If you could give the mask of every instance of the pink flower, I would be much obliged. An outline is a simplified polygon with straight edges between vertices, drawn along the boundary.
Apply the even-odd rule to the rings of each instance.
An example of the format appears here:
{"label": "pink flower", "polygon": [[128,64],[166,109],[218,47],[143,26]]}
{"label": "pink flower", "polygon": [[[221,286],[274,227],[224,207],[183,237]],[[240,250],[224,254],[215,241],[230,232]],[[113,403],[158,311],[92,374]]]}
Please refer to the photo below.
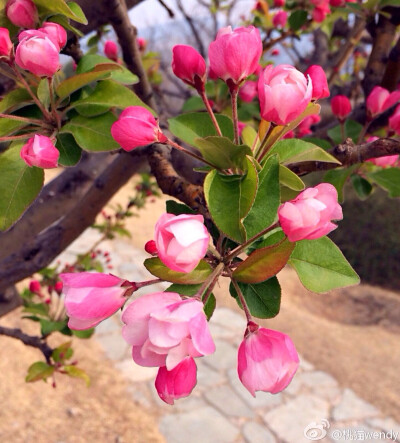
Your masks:
{"label": "pink flower", "polygon": [[326,75],[322,67],[318,65],[311,65],[305,72],[304,74],[307,78],[307,74],[311,78],[313,91],[312,92],[312,100],[316,100],[330,96],[329,87],[327,81]]}
{"label": "pink flower", "polygon": [[316,23],[320,23],[324,21],[326,17],[331,11],[328,3],[322,3],[322,4],[314,8],[312,12],[312,18]]}
{"label": "pink flower", "polygon": [[274,0],[273,5],[274,3],[274,7],[283,7],[285,4],[285,0]]}
{"label": "pink flower", "polygon": [[152,255],[157,255],[157,253],[158,253],[156,244],[154,240],[150,240],[145,244],[144,248],[146,252]]}
{"label": "pink flower", "polygon": [[395,110],[391,117],[389,119],[389,128],[395,132],[400,135],[400,104]]}
{"label": "pink flower", "polygon": [[67,41],[67,33],[65,29],[60,25],[58,23],[50,22],[44,22],[39,30],[47,34],[52,41],[58,45],[61,50],[65,45]]}
{"label": "pink flower", "polygon": [[68,325],[70,329],[79,330],[87,329],[95,326],[113,314],[125,304],[126,300],[125,293],[129,290],[129,286],[122,286],[126,281],[115,276],[101,273],[84,272],[80,273],[64,273],[59,275],[63,283],[63,291],[65,295],[65,306],[69,320]]}
{"label": "pink flower", "polygon": [[283,28],[286,26],[287,20],[287,12],[282,10],[279,10],[273,17],[273,25],[274,27]]}
{"label": "pink flower", "polygon": [[198,90],[204,91],[204,86],[206,79],[206,64],[204,58],[193,47],[185,45],[175,45],[173,48],[172,69],[175,75],[183,81]]}
{"label": "pink flower", "polygon": [[195,299],[182,300],[179,294],[171,292],[159,292],[145,295],[135,300],[127,307],[122,316],[122,320],[125,324],[122,331],[123,338],[133,346],[132,351],[133,360],[141,366],[150,367],[165,366],[168,371],[172,370],[187,357],[197,357],[212,354],[216,349],[209,331],[207,320],[203,310],[203,304]]}
{"label": "pink flower", "polygon": [[146,39],[142,37],[138,37],[137,40],[138,47],[140,51],[144,51],[146,49],[147,43]]}
{"label": "pink flower", "polygon": [[321,119],[319,115],[314,114],[304,118],[300,123],[296,129],[297,135],[300,138],[312,133],[310,127],[315,124],[319,122]]}
{"label": "pink flower", "polygon": [[51,77],[60,69],[59,54],[60,49],[58,46],[45,32],[31,30],[33,31],[25,31],[19,36],[20,42],[17,47],[16,51],[15,60],[18,66],[40,77]]}
{"label": "pink flower", "polygon": [[345,4],[345,0],[330,0],[329,2],[331,6],[338,7],[340,7],[344,5]]}
{"label": "pink flower", "polygon": [[350,113],[352,109],[352,107],[350,101],[346,96],[342,95],[337,95],[331,99],[331,108],[334,115],[340,120],[344,120]]}
{"label": "pink flower", "polygon": [[209,51],[210,69],[216,77],[220,78],[229,84],[232,83],[234,87],[239,84],[258,69],[260,59],[262,52],[262,44],[259,31],[254,26],[240,27],[234,30],[230,26],[225,28],[220,29],[215,40],[209,45]]}
{"label": "pink flower", "polygon": [[239,98],[243,101],[247,103],[250,103],[257,95],[257,91],[258,85],[256,81],[253,81],[249,80],[244,83],[241,87],[239,91]]}
{"label": "pink flower", "polygon": [[50,138],[40,135],[35,135],[34,137],[30,138],[26,144],[22,148],[20,154],[21,157],[29,167],[34,166],[41,168],[56,168],[58,165],[58,160],[60,153],[54,145]]}
{"label": "pink flower", "polygon": [[306,77],[299,71],[292,66],[283,64],[276,67],[268,65],[260,76],[258,84],[258,89],[262,119],[281,125],[285,125],[291,122],[301,115],[311,101],[312,93],[312,84],[311,80],[307,81]]}
{"label": "pink flower", "polygon": [[375,158],[368,159],[367,161],[371,162],[377,166],[384,168],[389,167],[395,167],[398,163],[399,159],[399,155],[392,155],[390,156],[386,156]]}
{"label": "pink flower", "polygon": [[107,58],[108,58],[114,61],[118,61],[118,47],[116,43],[113,41],[109,40],[105,42],[104,48],[104,52]]}
{"label": "pink flower", "polygon": [[240,137],[242,133],[244,128],[247,126],[246,123],[239,121],[238,122],[238,129],[239,135]]}
{"label": "pink flower", "polygon": [[293,200],[285,203],[280,206],[278,210],[278,215],[280,224],[289,241],[293,242],[305,239],[316,239],[326,235],[338,227],[330,220],[340,220],[343,218],[342,209],[338,202],[338,195],[335,187],[328,183],[321,183],[315,187],[306,189],[302,192]]}
{"label": "pink flower", "polygon": [[387,109],[393,106],[396,102],[400,100],[400,91],[395,91],[391,93],[386,89],[379,86],[375,86],[367,98],[366,103],[367,110],[369,115],[373,117],[383,112]]}
{"label": "pink flower", "polygon": [[161,131],[155,117],[146,109],[140,106],[129,106],[121,113],[118,120],[114,122],[111,128],[111,135],[121,146],[125,151],[130,151],[137,147],[146,145],[157,142],[164,143],[168,140]]}
{"label": "pink flower", "polygon": [[41,285],[39,281],[35,280],[31,280],[29,284],[29,291],[33,293],[35,293],[39,295],[41,292]]}
{"label": "pink flower", "polygon": [[188,273],[195,269],[199,262],[204,256],[207,250],[209,241],[209,234],[204,224],[204,219],[202,215],[193,215],[183,214],[178,216],[165,213],[158,220],[155,227],[155,241],[160,260],[168,267],[174,271]]}
{"label": "pink flower", "polygon": [[0,27],[0,57],[8,57],[9,59],[13,46],[13,45],[10,39],[9,30],[5,28]]}
{"label": "pink flower", "polygon": [[168,404],[173,405],[175,400],[181,398],[189,396],[197,382],[197,368],[194,359],[190,357],[187,357],[179,363],[176,367],[169,371],[165,366],[160,367],[155,381],[155,386],[159,396],[162,400]]}
{"label": "pink flower", "polygon": [[38,14],[37,9],[33,1],[29,0],[8,0],[5,11],[8,18],[13,24],[19,27],[26,28],[34,28],[38,20]]}
{"label": "pink flower", "polygon": [[280,53],[279,49],[276,48],[272,50],[271,53],[272,56],[278,56]]}
{"label": "pink flower", "polygon": [[299,365],[299,358],[297,352],[293,343],[289,336],[277,331],[264,328],[260,328],[256,325],[251,323],[241,344],[238,351],[238,374],[242,383],[251,394],[255,397],[255,391],[263,391],[275,394],[286,388],[292,379]]}

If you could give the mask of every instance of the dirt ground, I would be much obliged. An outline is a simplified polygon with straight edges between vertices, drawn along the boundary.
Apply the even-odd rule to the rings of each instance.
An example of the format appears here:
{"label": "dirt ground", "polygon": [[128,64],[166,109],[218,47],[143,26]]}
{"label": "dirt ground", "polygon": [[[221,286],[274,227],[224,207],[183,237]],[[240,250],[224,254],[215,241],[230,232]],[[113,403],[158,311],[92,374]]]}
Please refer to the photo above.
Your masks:
{"label": "dirt ground", "polygon": [[[342,386],[350,387],[359,395],[399,421],[400,417],[400,384],[399,380],[400,354],[400,294],[365,285],[334,291],[328,294],[312,294],[301,286],[294,271],[286,268],[278,275],[282,288],[282,304],[281,311],[277,318],[262,322],[268,327],[277,329],[290,335],[300,353],[317,368],[332,374]],[[58,388],[54,389],[41,383],[25,384],[24,379],[28,365],[38,357],[37,351],[25,347],[15,340],[0,337],[1,354],[0,371],[5,376],[0,379],[0,398],[4,400],[0,417],[0,441],[24,442],[37,441],[41,443],[54,442],[154,442],[163,441],[157,430],[155,416],[136,407],[127,392],[125,383],[103,354],[94,340],[76,342],[76,357],[92,376],[92,386],[88,390],[80,380],[72,380],[69,384],[60,379]],[[140,211],[140,217],[133,217],[127,223],[132,236],[131,242],[137,247],[143,248],[145,242],[153,237],[154,224],[163,211],[166,198],[161,198]],[[226,281],[215,291],[217,303],[239,310],[227,289]],[[133,195],[131,183],[121,190],[115,200],[124,203],[129,195]],[[15,312],[0,320],[3,325],[19,325],[18,317]]]}

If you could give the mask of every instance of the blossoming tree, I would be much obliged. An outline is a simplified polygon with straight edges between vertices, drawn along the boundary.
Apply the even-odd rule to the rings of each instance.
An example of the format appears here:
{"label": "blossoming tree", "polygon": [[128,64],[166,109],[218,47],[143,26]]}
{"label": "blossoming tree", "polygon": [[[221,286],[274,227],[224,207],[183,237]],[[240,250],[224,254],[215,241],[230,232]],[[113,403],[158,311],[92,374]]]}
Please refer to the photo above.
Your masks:
{"label": "blossoming tree", "polygon": [[[300,362],[293,342],[286,334],[259,326],[257,319],[269,319],[279,314],[281,291],[277,275],[288,263],[295,269],[303,286],[318,293],[358,283],[359,278],[339,249],[327,236],[343,216],[338,197],[350,176],[360,189],[382,186],[394,197],[399,197],[400,109],[400,91],[396,89],[400,76],[399,58],[393,55],[392,77],[385,83],[386,69],[372,64],[382,42],[378,41],[380,28],[398,25],[398,7],[386,0],[372,2],[312,1],[307,4],[259,1],[252,12],[252,25],[220,27],[208,49],[208,61],[193,47],[179,44],[172,49],[172,72],[196,93],[203,109],[199,112],[185,112],[160,122],[157,116],[157,105],[141,59],[146,43],[136,41],[123,0],[104,2],[122,48],[125,65],[119,60],[117,44],[107,41],[104,50],[107,57],[78,51],[73,33],[80,35],[74,24],[87,22],[80,5],[66,1],[10,0],[3,5],[0,33],[1,74],[11,79],[15,87],[1,99],[0,141],[6,143],[0,157],[0,228],[1,256],[0,285],[2,289],[44,267],[91,223],[111,195],[135,173],[139,159],[147,155],[161,189],[182,202],[169,201],[145,249],[151,255],[143,264],[155,279],[136,283],[105,272],[64,272],[47,276],[58,299],[65,297],[66,312],[52,318],[40,298],[42,284],[32,280],[26,308],[42,326],[42,337],[31,337],[21,331],[0,327],[1,334],[17,338],[41,350],[47,362],[36,362],[29,369],[27,381],[46,379],[58,372],[87,378],[69,359],[72,355],[70,341],[52,350],[45,340],[53,331],[79,335],[122,309],[123,337],[132,347],[132,359],[139,365],[159,368],[155,386],[160,397],[169,404],[190,394],[196,384],[196,358],[205,358],[216,350],[208,326],[217,302],[212,290],[222,277],[230,280],[230,291],[248,320],[238,352],[238,377],[252,395],[257,391],[280,392],[290,383]],[[320,65],[311,63],[302,71],[289,64],[268,64],[266,54],[276,42],[316,30],[329,34],[339,19],[346,22],[354,38],[328,77]],[[331,122],[339,124],[329,132],[334,145],[312,133],[312,127],[319,122],[321,105],[330,95],[331,86],[362,36],[359,22],[372,24],[377,19],[372,48],[364,74],[365,99],[357,99],[357,113],[366,108],[359,125],[350,118],[353,106],[346,94],[336,94],[331,99]],[[169,149],[175,149],[192,160],[203,175],[202,185],[196,185],[179,176],[168,160]],[[60,67],[59,51],[72,55],[77,68],[69,77]],[[315,171],[329,171],[320,184],[307,188],[301,177]],[[85,180],[65,198],[60,190],[67,180],[77,180],[77,174],[86,174],[88,185]],[[71,167],[42,189],[45,168]],[[167,290],[140,296],[140,288],[162,281],[172,283]],[[386,46],[386,56],[396,49],[394,38]],[[19,250],[17,238],[28,231]]]}

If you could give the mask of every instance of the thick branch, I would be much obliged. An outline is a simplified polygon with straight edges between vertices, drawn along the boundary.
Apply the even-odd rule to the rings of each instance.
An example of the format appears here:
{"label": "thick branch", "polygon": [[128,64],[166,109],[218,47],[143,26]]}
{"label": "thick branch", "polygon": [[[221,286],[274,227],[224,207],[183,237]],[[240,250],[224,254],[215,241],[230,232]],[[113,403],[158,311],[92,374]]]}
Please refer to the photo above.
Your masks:
{"label": "thick branch", "polygon": [[0,326],[0,335],[11,337],[19,340],[26,345],[39,349],[45,357],[47,362],[49,363],[53,350],[46,342],[39,337],[35,336],[31,336],[25,333],[21,330],[17,328],[9,328]]}
{"label": "thick branch", "polygon": [[392,49],[389,55],[389,59],[386,68],[382,81],[381,86],[391,91],[395,91],[400,80],[400,36],[395,45]]}
{"label": "thick branch", "polygon": [[343,144],[339,144],[328,152],[340,161],[341,165],[333,163],[315,162],[315,161],[289,165],[288,167],[299,176],[305,175],[312,172],[333,169],[343,166],[350,166],[354,164],[361,163],[369,159],[391,155],[400,154],[400,141],[387,138],[379,139],[373,142],[355,145],[349,137]]}

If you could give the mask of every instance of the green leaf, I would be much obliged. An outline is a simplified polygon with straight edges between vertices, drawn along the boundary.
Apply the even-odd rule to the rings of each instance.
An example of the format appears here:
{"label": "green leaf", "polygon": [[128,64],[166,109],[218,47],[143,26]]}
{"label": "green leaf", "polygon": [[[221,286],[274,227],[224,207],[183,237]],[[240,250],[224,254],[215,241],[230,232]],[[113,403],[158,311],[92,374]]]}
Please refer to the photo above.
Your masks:
{"label": "green leaf", "polygon": [[[248,284],[237,282],[238,285],[244,297],[251,314],[258,318],[273,318],[280,312],[281,290],[279,282],[276,277],[273,277],[264,282],[256,284]],[[231,283],[229,288],[231,296],[235,297],[239,306],[242,308],[241,304],[233,284]]]}
{"label": "green leaf", "polygon": [[13,119],[10,119],[4,117],[0,119],[0,135],[1,137],[11,135],[13,134],[24,127],[28,125],[28,123],[26,122],[21,121]]}
{"label": "green leaf", "polygon": [[391,198],[400,197],[400,169],[396,168],[387,168],[374,172],[372,172],[367,175],[369,179],[370,179],[381,187],[386,190]]}
{"label": "green leaf", "polygon": [[73,349],[71,348],[72,342],[73,341],[69,341],[64,343],[58,347],[54,349],[52,355],[52,359],[56,362],[62,362],[71,358],[73,354]]}
{"label": "green leaf", "polygon": [[74,75],[75,76],[70,77],[59,84],[56,89],[56,92],[59,98],[62,99],[66,98],[74,92],[91,83],[95,81],[104,79],[111,76],[112,71],[121,70],[120,66],[114,63],[103,63],[95,66],[92,71]]}
{"label": "green leaf", "polygon": [[77,11],[76,6],[71,6],[63,0],[51,0],[51,2],[48,0],[35,0],[34,3],[39,7],[43,9],[52,13],[65,15],[67,17],[75,21],[86,25],[88,23],[82,11]]}
{"label": "green leaf", "polygon": [[23,142],[13,144],[6,152],[0,154],[0,230],[5,230],[15,223],[32,202],[33,202],[39,193],[43,185],[44,179],[44,173],[43,169],[28,166],[20,157],[20,152]]}
{"label": "green leaf", "polygon": [[49,308],[47,304],[43,303],[29,303],[24,306],[23,311],[24,312],[41,315],[42,316],[47,316],[49,311]]}
{"label": "green leaf", "polygon": [[253,156],[251,149],[245,145],[236,145],[226,137],[212,136],[195,139],[194,144],[201,153],[204,159],[219,169],[242,168],[244,159],[248,155]]}
{"label": "green leaf", "polygon": [[78,145],[84,150],[96,152],[114,150],[119,148],[118,143],[111,137],[111,125],[116,121],[116,117],[110,112],[91,118],[87,118],[80,115],[72,118],[68,123],[61,128],[60,133],[69,133],[73,135]]}
{"label": "green leaf", "polygon": [[195,214],[196,212],[194,211],[188,206],[182,203],[179,203],[173,200],[168,200],[166,203],[166,212],[170,214],[178,215],[185,214]]}
{"label": "green leaf", "polygon": [[[99,81],[92,93],[85,97],[74,102],[72,102],[70,106],[76,108],[79,113],[85,105],[99,105],[108,107],[115,107],[119,109],[123,109],[129,106],[141,106],[149,110],[154,114],[154,111],[148,106],[130,89],[112,80],[105,80],[103,81]],[[100,107],[100,113],[104,113],[104,107]]]}
{"label": "green leaf", "polygon": [[[349,137],[352,139],[354,143],[357,143],[358,138],[363,128],[361,124],[353,120],[349,119],[345,121],[345,139]],[[333,128],[327,131],[328,135],[333,141],[336,145],[341,143],[344,141],[342,138],[341,128],[339,124]]]}
{"label": "green leaf", "polygon": [[201,98],[197,96],[193,96],[188,99],[184,103],[182,108],[182,112],[188,112],[199,111],[204,110],[205,106]]}
{"label": "green leaf", "polygon": [[19,88],[14,90],[13,90],[5,95],[0,101],[0,113],[4,113],[4,112],[16,107],[22,107],[16,105],[22,105],[31,104],[32,98],[28,92],[25,88]]}
{"label": "green leaf", "polygon": [[246,240],[247,236],[243,221],[249,212],[253,204],[256,195],[258,180],[256,168],[252,161],[246,158],[247,170],[246,175],[223,175],[215,170],[211,171],[206,177],[204,184],[204,190],[206,202],[212,218],[219,229],[228,237],[236,241],[242,242]]}
{"label": "green leaf", "polygon": [[71,330],[72,334],[77,337],[81,339],[87,339],[91,337],[94,333],[95,332],[95,328],[89,328],[91,329],[81,330]]}
{"label": "green leaf", "polygon": [[155,276],[164,280],[174,283],[187,284],[191,285],[196,284],[203,283],[212,272],[211,266],[205,261],[201,260],[196,268],[192,272],[188,273],[184,273],[171,270],[167,266],[163,264],[159,258],[155,257],[144,260],[144,265],[149,272]]}
{"label": "green leaf", "polygon": [[233,271],[233,277],[240,282],[249,283],[259,283],[267,280],[281,271],[288,261],[291,254],[296,244],[286,240],[274,245],[255,250]]}
{"label": "green leaf", "polygon": [[40,361],[34,363],[28,368],[28,372],[25,378],[26,383],[27,382],[34,382],[40,380],[44,380],[51,376],[54,373],[55,369],[53,366],[47,364],[47,363]]}
{"label": "green leaf", "polygon": [[290,189],[297,191],[302,191],[305,187],[305,185],[303,181],[292,171],[285,166],[281,164],[279,166],[279,180],[282,185],[287,187]]}
{"label": "green leaf", "polygon": [[285,164],[305,162],[306,161],[317,161],[340,164],[340,162],[334,157],[318,146],[304,141],[300,139],[284,139],[277,142],[269,152],[268,156],[275,154],[279,154],[280,161]]}
{"label": "green leaf", "polygon": [[65,166],[72,166],[79,162],[81,157],[82,151],[75,141],[74,137],[70,134],[58,134],[57,138],[56,147],[59,150],[60,154],[59,160],[59,164]]}
{"label": "green leaf", "polygon": [[[242,131],[241,136],[243,143],[251,147],[255,144],[255,147],[257,149],[260,143],[258,139],[258,133],[252,126],[246,125]],[[254,143],[257,139],[257,143],[256,144]]]}
{"label": "green leaf", "polygon": [[332,146],[330,142],[326,140],[318,138],[312,137],[303,137],[302,140],[313,144],[318,146],[324,149],[324,150],[328,150],[332,148]]}
{"label": "green leaf", "polygon": [[46,109],[48,109],[50,104],[50,90],[49,83],[47,78],[43,78],[39,83],[37,90],[37,95],[39,99],[39,101],[43,104]]}
{"label": "green leaf", "polygon": [[289,261],[296,271],[303,285],[308,289],[314,292],[321,293],[327,292],[333,289],[358,284],[360,280],[357,274],[353,269],[337,246],[327,237],[323,237],[315,240],[304,240],[297,242],[294,250]]}
{"label": "green leaf", "polygon": [[343,189],[345,184],[350,176],[357,167],[357,165],[353,165],[353,166],[345,168],[338,168],[327,172],[324,177],[323,181],[332,184],[336,189],[338,193],[338,198],[339,202],[344,202],[344,193]]}
{"label": "green leaf", "polygon": [[116,81],[116,82],[129,85],[130,84],[134,84],[138,82],[138,77],[130,71],[117,63],[113,62],[109,59],[105,57],[95,54],[87,54],[80,60],[77,67],[76,72],[78,74],[91,71],[96,65],[101,64],[113,64],[120,68],[112,72],[111,73],[111,79]]}
{"label": "green leaf", "polygon": [[299,30],[302,26],[306,23],[308,14],[307,15],[307,11],[303,10],[297,10],[293,12],[290,15],[288,20],[290,28],[295,31]]}
{"label": "green leaf", "polygon": [[[169,125],[169,129],[174,135],[190,145],[195,146],[195,139],[202,138],[209,136],[214,136],[218,135],[210,117],[207,113],[189,113],[187,114],[183,114],[168,120]],[[231,119],[225,115],[217,114],[216,118],[219,124],[222,134],[229,139],[233,141],[233,124]]]}
{"label": "green leaf", "polygon": [[89,387],[90,383],[90,379],[86,372],[83,370],[73,365],[67,365],[63,367],[64,372],[65,371],[68,376],[83,379],[81,380],[85,381],[87,387]]}
{"label": "green leaf", "polygon": [[255,200],[249,212],[243,222],[247,234],[247,238],[250,238],[262,231],[272,224],[276,218],[278,209],[280,202],[279,175],[279,165],[278,158],[276,155],[268,158],[258,176],[258,186]]}
{"label": "green leaf", "polygon": [[371,193],[373,188],[370,182],[365,179],[362,177],[356,174],[355,174],[351,176],[352,183],[355,190],[358,196],[361,200],[364,200],[368,198]]}
{"label": "green leaf", "polygon": [[71,2],[67,2],[67,4],[70,9],[76,17],[79,17],[81,23],[87,24],[87,19],[83,11],[79,5],[75,2],[69,1]]}
{"label": "green leaf", "polygon": [[61,331],[66,325],[67,321],[66,320],[60,321],[53,321],[45,319],[40,319],[41,331],[42,336],[46,336],[51,334],[52,333],[57,331]]}

